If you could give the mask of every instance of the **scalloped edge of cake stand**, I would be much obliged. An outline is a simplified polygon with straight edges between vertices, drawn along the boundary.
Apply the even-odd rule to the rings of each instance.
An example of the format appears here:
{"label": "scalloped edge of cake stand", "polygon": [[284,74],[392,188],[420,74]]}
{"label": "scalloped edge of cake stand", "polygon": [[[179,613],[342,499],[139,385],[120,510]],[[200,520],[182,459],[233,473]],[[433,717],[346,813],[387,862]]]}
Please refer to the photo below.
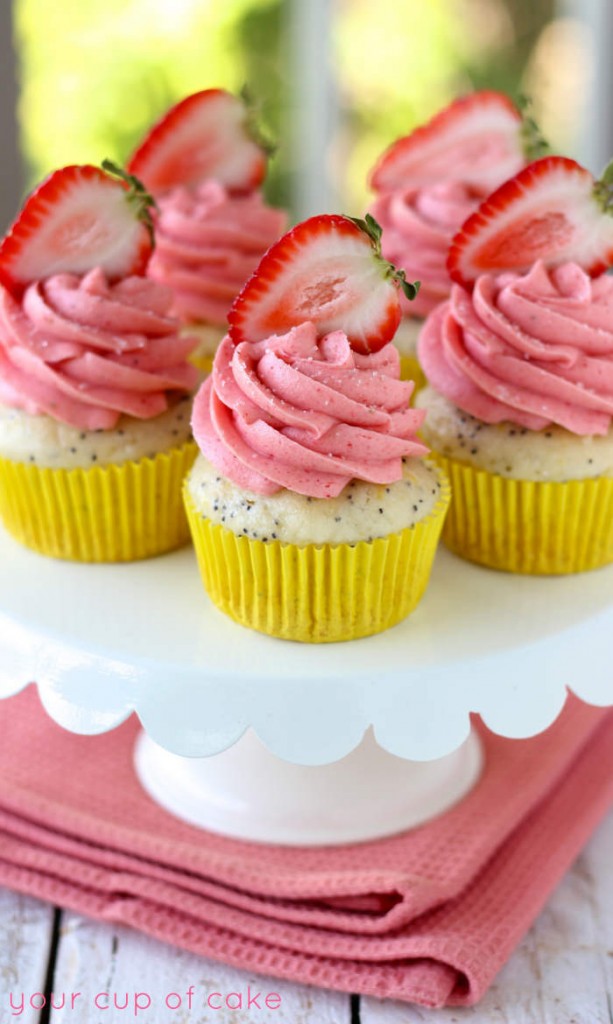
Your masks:
{"label": "scalloped edge of cake stand", "polygon": [[414,762],[388,753],[378,745],[370,729],[361,742],[349,755],[330,765],[303,767],[276,758],[250,730],[227,751],[208,758],[187,759],[166,751],[142,731],[135,747],[135,769],[142,787],[159,804],[176,817],[198,827],[237,839],[286,845],[335,845],[367,841],[402,832],[441,814],[462,799],[476,784],[483,766],[482,747],[475,730],[454,752],[434,761]]}

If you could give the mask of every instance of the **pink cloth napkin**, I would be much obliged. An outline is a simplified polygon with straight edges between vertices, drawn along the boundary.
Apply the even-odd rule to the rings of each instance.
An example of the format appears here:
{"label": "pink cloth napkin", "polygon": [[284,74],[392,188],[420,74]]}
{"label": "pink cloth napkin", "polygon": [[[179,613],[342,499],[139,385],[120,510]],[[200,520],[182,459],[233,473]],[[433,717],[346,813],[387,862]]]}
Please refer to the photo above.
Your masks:
{"label": "pink cloth napkin", "polygon": [[493,735],[481,725],[487,768],[472,794],[448,813],[414,831],[383,840],[334,848],[283,848],[228,840],[180,823],[155,805],[139,787],[131,763],[138,724],[133,718],[115,731],[98,737],[79,737],[63,731],[46,716],[32,687],[17,697],[0,702],[0,884],[103,920],[124,923],[174,945],[250,970],[315,985],[436,1006],[473,1003],[481,997],[613,799],[613,715],[570,698],[562,715],[547,732],[531,740],[511,741]]}

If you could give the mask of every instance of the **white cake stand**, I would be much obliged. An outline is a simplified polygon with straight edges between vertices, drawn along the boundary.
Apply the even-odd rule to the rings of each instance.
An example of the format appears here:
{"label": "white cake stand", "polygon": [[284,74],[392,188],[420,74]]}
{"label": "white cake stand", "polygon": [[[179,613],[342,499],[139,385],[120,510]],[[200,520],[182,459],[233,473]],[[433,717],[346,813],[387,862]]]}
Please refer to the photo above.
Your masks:
{"label": "white cake stand", "polygon": [[0,697],[9,697],[35,679],[46,711],[64,728],[84,735],[112,730],[136,710],[144,727],[136,752],[137,773],[148,792],[171,812],[195,824],[229,835],[264,841],[301,844],[358,841],[408,828],[446,809],[470,789],[480,772],[481,753],[468,716],[477,711],[491,729],[507,737],[528,737],[543,730],[559,715],[569,688],[592,705],[613,704],[613,567],[575,577],[534,578],[495,573],[466,563],[441,550],[430,586],[418,610],[407,621],[379,636],[343,644],[311,646],[280,641],[243,629],[218,612],[204,595],[191,549],[150,561],[117,566],[77,565],[42,558],[24,549],[0,530]]}

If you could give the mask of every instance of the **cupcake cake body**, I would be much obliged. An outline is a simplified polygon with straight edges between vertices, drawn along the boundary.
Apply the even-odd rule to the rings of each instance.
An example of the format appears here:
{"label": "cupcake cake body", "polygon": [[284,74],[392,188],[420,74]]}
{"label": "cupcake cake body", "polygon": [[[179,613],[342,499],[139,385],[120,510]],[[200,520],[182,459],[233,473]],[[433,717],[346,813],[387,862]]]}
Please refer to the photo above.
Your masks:
{"label": "cupcake cake body", "polygon": [[[299,310],[306,295],[319,295],[316,307],[327,311],[319,323],[307,319],[283,333],[262,337],[254,326],[267,317],[259,295],[251,308],[248,292],[237,300],[236,309],[243,333],[254,327],[253,341],[225,337],[216,356],[212,375],[200,390],[194,404],[193,431],[201,452],[186,483],[186,503],[204,583],[215,604],[242,624],[283,638],[314,642],[345,640],[376,633],[400,621],[415,607],[425,589],[448,498],[447,484],[437,469],[421,460],[427,451],[415,435],[424,415],[408,407],[412,384],[400,381],[397,349],[383,339],[374,352],[359,352],[343,329],[325,329],[339,316],[339,298],[356,315],[356,282],[347,282],[342,261],[346,233],[358,247],[361,259],[370,260],[368,242],[360,240],[360,230],[344,218],[321,218],[312,232],[308,221],[289,235],[288,250],[297,261],[301,246],[295,231],[308,238],[304,260],[312,287],[291,296]],[[386,307],[382,317],[392,334],[399,311],[395,287],[385,282]],[[328,242],[335,259],[319,277],[310,263],[309,248],[325,249]],[[279,266],[283,239],[270,255],[271,266]],[[333,269],[336,292],[331,301],[328,278]],[[287,272],[290,283],[301,277],[295,266]],[[389,320],[388,297],[393,306],[393,319]]]}
{"label": "cupcake cake body", "polygon": [[[8,287],[0,286],[0,515],[10,532],[29,547],[54,557],[98,561],[128,560],[160,553],[187,541],[188,535],[180,499],[181,479],[196,455],[189,428],[189,395],[197,382],[197,373],[187,360],[195,340],[179,336],[179,322],[168,314],[172,298],[170,290],[138,274],[110,275],[101,265],[81,274],[67,269],[76,262],[74,252],[54,252],[62,271],[36,280],[12,280],[17,244],[30,218],[38,225],[44,250],[47,224],[35,216],[40,196],[35,192],[0,249],[0,266]],[[58,172],[39,190],[50,221],[49,237],[71,237],[65,226],[74,222],[73,205],[94,227],[98,214],[90,186],[119,192],[119,203],[125,203],[123,186],[95,169],[68,168]],[[20,250],[27,265],[30,248],[39,259],[34,232]],[[96,242],[90,254],[77,242],[78,260],[96,260]],[[52,198],[68,194],[70,210],[59,200],[54,208]]]}
{"label": "cupcake cake body", "polygon": [[424,460],[406,457],[403,462],[401,479],[386,485],[375,484],[355,479],[350,481],[337,497],[320,501],[284,488],[271,495],[265,495],[239,487],[226,477],[221,477],[216,466],[203,457],[197,460],[190,476],[189,494],[197,513],[215,523],[227,525],[234,533],[265,542],[274,541],[301,546],[355,544],[365,540],[369,542],[414,526],[433,512],[441,493],[440,477],[435,468]]}
{"label": "cupcake cake body", "polygon": [[170,399],[167,411],[147,420],[139,420],[122,414],[114,427],[108,429],[82,430],[45,415],[32,415],[15,406],[0,404],[0,457],[8,460],[54,469],[86,469],[93,466],[119,465],[125,462],[155,457],[158,453],[167,452],[179,445],[191,443],[191,395]]}
{"label": "cupcake cake body", "polygon": [[266,149],[253,134],[248,110],[239,99],[222,90],[207,90],[191,95],[170,109],[145,137],[129,161],[129,170],[143,180],[156,199],[156,247],[147,272],[174,291],[173,312],[180,318],[190,336],[199,338],[192,359],[199,368],[209,373],[214,353],[225,332],[227,315],[232,302],[268,248],[282,235],[288,221],[285,213],[266,204],[258,188],[266,172]]}
{"label": "cupcake cake body", "polygon": [[420,358],[430,385],[421,392],[417,404],[428,412],[422,434],[451,475],[455,496],[445,531],[445,542],[460,554],[493,567],[523,572],[562,573],[598,567],[613,559],[613,279],[605,275],[593,281],[578,264],[566,264],[550,270],[539,262],[526,274],[483,275],[477,279],[472,293],[455,284],[450,301],[432,312],[419,338]]}

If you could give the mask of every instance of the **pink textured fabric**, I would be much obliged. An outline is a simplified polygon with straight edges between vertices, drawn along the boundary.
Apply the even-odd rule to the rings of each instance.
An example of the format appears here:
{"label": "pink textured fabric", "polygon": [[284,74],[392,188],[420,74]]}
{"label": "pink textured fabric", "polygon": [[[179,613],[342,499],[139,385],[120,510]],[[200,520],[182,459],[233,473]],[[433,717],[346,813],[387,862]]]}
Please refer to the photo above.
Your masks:
{"label": "pink textured fabric", "polygon": [[570,698],[562,715],[547,732],[531,740],[511,741],[493,735],[480,725],[488,765],[479,784],[463,802],[443,816],[409,833],[379,841],[334,848],[282,848],[229,840],[186,826],[161,810],[142,792],[132,769],[133,743],[139,726],[135,719],[99,738],[67,734],[47,718],[33,688],[0,704],[0,884],[104,920],[124,923],[177,946],[254,971],[321,986],[438,1006],[471,1003],[479,1000],[613,799],[613,715]]}

